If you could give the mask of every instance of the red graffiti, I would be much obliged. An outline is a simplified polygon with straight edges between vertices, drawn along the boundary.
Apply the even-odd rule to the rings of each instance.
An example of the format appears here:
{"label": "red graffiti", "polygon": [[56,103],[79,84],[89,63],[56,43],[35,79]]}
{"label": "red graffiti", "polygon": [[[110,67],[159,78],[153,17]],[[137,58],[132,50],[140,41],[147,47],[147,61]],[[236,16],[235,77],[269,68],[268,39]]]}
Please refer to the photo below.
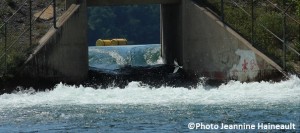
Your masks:
{"label": "red graffiti", "polygon": [[244,59],[244,63],[242,65],[242,71],[245,72],[248,70],[247,65],[248,65],[248,61],[247,63],[246,59]]}

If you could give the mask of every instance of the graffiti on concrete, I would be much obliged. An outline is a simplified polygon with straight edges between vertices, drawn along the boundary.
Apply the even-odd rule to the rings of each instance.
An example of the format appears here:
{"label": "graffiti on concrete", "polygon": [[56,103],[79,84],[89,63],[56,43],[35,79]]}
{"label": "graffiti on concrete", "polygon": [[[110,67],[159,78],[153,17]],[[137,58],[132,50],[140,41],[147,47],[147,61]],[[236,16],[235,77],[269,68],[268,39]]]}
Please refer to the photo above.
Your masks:
{"label": "graffiti on concrete", "polygon": [[242,68],[243,72],[245,72],[249,69],[247,67],[248,63],[246,59],[244,59],[244,63],[243,61]]}
{"label": "graffiti on concrete", "polygon": [[230,70],[230,77],[234,79],[242,80],[253,79],[257,76],[259,71],[259,66],[258,68],[256,57],[254,52],[250,50],[242,50],[238,49],[235,53],[240,56],[240,59],[238,64],[234,64],[232,68]]}

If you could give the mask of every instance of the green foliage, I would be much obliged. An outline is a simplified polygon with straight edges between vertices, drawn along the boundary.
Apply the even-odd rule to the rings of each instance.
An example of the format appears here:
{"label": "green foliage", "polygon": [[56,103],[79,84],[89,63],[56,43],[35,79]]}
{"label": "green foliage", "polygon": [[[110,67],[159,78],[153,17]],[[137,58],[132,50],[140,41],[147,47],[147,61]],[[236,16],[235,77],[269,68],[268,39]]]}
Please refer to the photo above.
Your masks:
{"label": "green foliage", "polygon": [[[26,2],[25,0],[4,0],[0,2],[0,26],[2,26],[3,22],[9,18],[11,18],[9,22],[6,26],[6,34],[4,31],[4,26],[0,28],[0,78],[4,74],[15,74],[16,70],[22,65],[33,49],[36,46],[38,39],[48,31],[49,27],[48,27],[52,21],[46,22],[37,22],[33,23],[33,35],[31,36],[33,43],[32,45],[29,45],[29,30],[25,30],[30,27],[29,26],[28,12],[29,13],[28,3],[24,6],[20,6]],[[32,2],[33,6],[33,12],[37,12],[39,10],[43,9],[48,1],[46,0],[36,0]],[[58,4],[62,3],[62,0],[57,0]],[[16,10],[21,7],[18,13]],[[6,47],[5,46],[5,40],[7,40]],[[16,14],[12,17],[13,12]],[[58,8],[57,10],[59,13],[59,9],[63,8]],[[7,65],[7,71],[5,70]]]}
{"label": "green foliage", "polygon": [[17,3],[13,0],[5,0],[8,6],[13,9],[17,8]]}
{"label": "green foliage", "polygon": [[159,16],[160,10],[159,5],[151,5],[143,6],[134,5],[130,6],[109,6],[89,8],[88,10],[89,40],[89,45],[95,45],[96,40],[99,39],[126,38],[131,44],[152,43],[159,43],[160,37],[160,14]]}
{"label": "green foliage", "polygon": [[296,13],[299,17],[300,15],[300,1],[298,0],[290,0],[290,3],[293,3],[296,8]]}

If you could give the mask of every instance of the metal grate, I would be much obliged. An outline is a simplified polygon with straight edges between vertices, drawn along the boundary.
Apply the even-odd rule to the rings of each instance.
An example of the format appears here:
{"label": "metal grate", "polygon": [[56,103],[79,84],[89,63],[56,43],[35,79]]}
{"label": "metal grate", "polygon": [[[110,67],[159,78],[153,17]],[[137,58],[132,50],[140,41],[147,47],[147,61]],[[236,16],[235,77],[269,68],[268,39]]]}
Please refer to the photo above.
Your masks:
{"label": "metal grate", "polygon": [[[33,9],[38,7],[33,7],[32,0],[22,0],[24,1],[19,1],[20,5],[18,9],[7,19],[5,20],[3,24],[0,24],[0,77],[9,73],[13,73],[13,70],[21,64],[22,64],[24,60],[28,57],[32,50],[32,49],[37,42],[38,34],[38,30],[40,30],[42,26],[37,22],[43,13],[47,10],[43,10],[41,14],[37,17],[33,19]],[[52,25],[56,28],[56,0],[51,0],[43,4],[45,8],[53,4],[53,21]],[[51,25],[50,24],[46,28],[44,24],[43,28],[48,30]]]}

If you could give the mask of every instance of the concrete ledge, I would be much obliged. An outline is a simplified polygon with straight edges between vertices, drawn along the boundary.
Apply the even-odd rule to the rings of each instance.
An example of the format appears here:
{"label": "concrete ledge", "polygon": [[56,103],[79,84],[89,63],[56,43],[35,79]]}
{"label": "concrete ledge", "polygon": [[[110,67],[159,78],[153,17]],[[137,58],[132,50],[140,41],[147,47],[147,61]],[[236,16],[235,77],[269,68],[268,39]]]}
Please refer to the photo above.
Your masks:
{"label": "concrete ledge", "polygon": [[[47,33],[40,39],[38,44],[39,44],[35,49],[34,51],[25,62],[24,64],[26,65],[29,61],[31,61],[34,56],[38,54],[38,53],[50,40],[56,33],[59,30],[52,27],[51,27]],[[79,9],[79,5],[72,4],[68,10],[63,14],[62,15],[59,20],[58,20],[56,24],[57,26],[57,28],[61,28],[62,25],[70,18],[73,13]]]}
{"label": "concrete ledge", "polygon": [[79,82],[84,80],[87,78],[88,70],[88,61],[87,34],[87,21],[86,4],[84,0],[80,5],[75,4],[71,4],[68,9],[59,19],[56,24],[58,28],[51,27],[49,31],[40,39],[39,44],[34,51],[30,56],[25,63],[24,68],[21,73],[20,77],[39,78],[48,79],[56,81],[75,82]]}
{"label": "concrete ledge", "polygon": [[59,27],[60,27],[65,24],[68,19],[69,21],[69,19],[75,12],[79,10],[80,5],[72,4],[69,8],[60,18],[57,22],[56,24],[58,28]]}

